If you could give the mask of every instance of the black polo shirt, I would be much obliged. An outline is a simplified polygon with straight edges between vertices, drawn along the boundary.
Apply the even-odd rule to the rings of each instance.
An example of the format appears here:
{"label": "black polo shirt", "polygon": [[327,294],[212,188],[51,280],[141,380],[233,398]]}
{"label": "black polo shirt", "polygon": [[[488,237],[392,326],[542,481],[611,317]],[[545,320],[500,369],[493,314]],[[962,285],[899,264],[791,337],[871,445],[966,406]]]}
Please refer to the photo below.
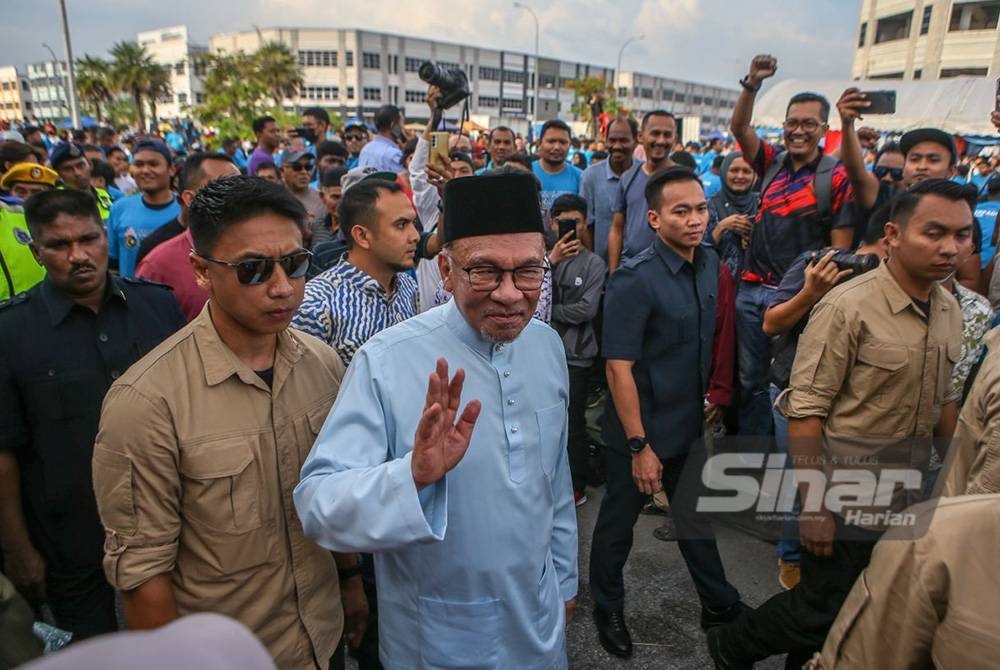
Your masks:
{"label": "black polo shirt", "polygon": [[[650,247],[625,263],[609,278],[604,305],[603,356],[608,359],[635,361],[633,372],[639,394],[642,421],[654,452],[662,459],[685,454],[702,435],[704,399],[708,389],[715,325],[720,261],[715,251],[703,245],[696,249],[693,263],[689,263],[657,238]],[[617,427],[617,415],[612,411],[606,435],[613,448],[622,448],[620,423]]]}
{"label": "black polo shirt", "polygon": [[109,275],[107,292],[98,314],[75,303],[47,278],[27,292],[3,304],[0,315],[0,450],[16,453],[20,469],[23,508],[32,541],[54,571],[64,572],[100,565],[103,531],[96,509],[91,476],[91,459],[104,396],[114,379],[186,322],[169,288],[140,280],[123,280]]}

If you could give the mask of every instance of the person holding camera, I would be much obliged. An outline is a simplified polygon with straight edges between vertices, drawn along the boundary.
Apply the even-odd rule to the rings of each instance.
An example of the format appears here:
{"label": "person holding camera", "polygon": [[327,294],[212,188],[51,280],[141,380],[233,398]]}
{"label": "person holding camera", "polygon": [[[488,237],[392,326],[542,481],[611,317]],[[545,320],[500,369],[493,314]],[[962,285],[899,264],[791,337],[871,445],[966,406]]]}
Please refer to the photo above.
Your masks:
{"label": "person holding camera", "polygon": [[599,344],[594,323],[598,313],[607,267],[603,260],[584,246],[581,241],[586,233],[587,221],[587,202],[582,197],[572,194],[563,194],[554,201],[550,213],[550,226],[558,235],[558,240],[549,253],[553,279],[552,327],[562,336],[569,373],[569,395],[568,454],[575,503],[578,507],[586,502],[588,439],[585,415],[592,368],[599,352]]}
{"label": "person holding camera", "polygon": [[[772,404],[787,386],[800,335],[807,325],[810,311],[831,290],[842,282],[875,268],[887,253],[884,241],[884,228],[889,212],[888,206],[883,206],[873,215],[860,248],[855,253],[834,249],[804,252],[790,267],[772,296],[771,306],[765,312],[763,328],[774,344],[770,378],[770,390],[775,431],[775,441],[780,452],[788,455],[788,421]],[[801,549],[796,507],[792,517],[785,519],[777,546],[779,561],[778,582],[783,589],[788,590],[796,586],[800,578]],[[786,461],[786,469],[792,466]]]}
{"label": "person holding camera", "polygon": [[[708,651],[719,669],[742,669],[775,654],[787,654],[786,668],[800,667],[821,647],[852,586],[869,561],[876,542],[890,525],[909,522],[902,511],[918,498],[932,447],[941,449],[953,436],[958,416],[956,394],[951,385],[952,368],[959,359],[962,319],[957,302],[939,283],[955,271],[973,230],[974,190],[946,180],[926,180],[894,200],[885,232],[889,259],[874,270],[834,288],[815,306],[798,345],[788,387],[776,401],[788,421],[789,448],[804,509],[798,520],[803,548],[800,583],[793,589],[780,593],[731,623],[708,631]],[[906,472],[906,484],[893,486],[887,501],[875,495],[880,476]],[[870,483],[845,496],[824,484],[845,479]]]}

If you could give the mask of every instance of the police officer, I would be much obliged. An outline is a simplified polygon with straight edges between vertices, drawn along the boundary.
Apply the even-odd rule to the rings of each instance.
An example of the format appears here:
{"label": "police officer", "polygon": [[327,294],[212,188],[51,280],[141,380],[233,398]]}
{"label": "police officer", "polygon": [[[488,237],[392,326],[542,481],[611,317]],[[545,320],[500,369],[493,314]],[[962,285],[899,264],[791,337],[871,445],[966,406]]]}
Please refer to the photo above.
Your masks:
{"label": "police officer", "polygon": [[97,203],[101,221],[107,221],[113,199],[105,189],[94,187],[91,182],[91,174],[92,166],[81,145],[67,142],[57,145],[50,155],[50,164],[57,173],[67,187],[91,192]]}
{"label": "police officer", "polygon": [[[957,421],[957,391],[951,384],[952,369],[960,356],[963,318],[955,298],[939,284],[957,268],[960,252],[971,242],[975,189],[942,179],[926,179],[895,199],[885,228],[888,262],[830,291],[813,309],[798,346],[788,388],[778,397],[776,406],[788,420],[789,445],[803,509],[799,522],[802,547],[801,582],[730,624],[708,632],[709,651],[718,668],[746,668],[771,655],[787,653],[786,667],[800,667],[819,649],[855,581],[867,565],[876,542],[888,527],[908,522],[902,511],[920,495],[934,438],[951,440]],[[835,484],[826,492],[820,482],[869,481],[873,486],[859,486],[848,499],[837,493]],[[906,484],[890,486],[892,494],[885,501],[873,489],[883,490],[885,476],[906,473]]]}
{"label": "police officer", "polygon": [[11,196],[0,196],[0,300],[5,300],[29,289],[43,279],[45,271],[36,261],[29,247],[31,239],[24,217],[22,201],[35,193],[54,189],[59,175],[52,170],[34,163],[21,163],[13,166],[0,181],[0,188]]}
{"label": "police officer", "polygon": [[77,639],[117,630],[113,592],[101,572],[103,529],[98,518],[91,477],[91,460],[102,400],[113,379],[186,322],[168,288],[138,280],[122,280],[108,275],[107,239],[94,199],[85,191],[68,189],[36,194],[27,202],[25,214],[32,235],[31,250],[48,275],[40,284],[0,305],[0,426],[0,540],[7,576],[37,604],[48,602],[58,626],[72,632]]}

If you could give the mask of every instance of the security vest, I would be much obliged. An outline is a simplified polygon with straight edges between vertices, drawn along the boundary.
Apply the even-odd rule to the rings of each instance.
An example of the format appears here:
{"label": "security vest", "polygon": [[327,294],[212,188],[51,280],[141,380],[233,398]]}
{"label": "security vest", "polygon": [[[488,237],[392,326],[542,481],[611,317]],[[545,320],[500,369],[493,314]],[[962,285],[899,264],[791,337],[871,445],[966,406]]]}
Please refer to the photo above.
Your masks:
{"label": "security vest", "polygon": [[0,199],[0,301],[6,300],[28,290],[44,278],[45,270],[36,261],[29,247],[31,237],[26,224],[22,205],[10,202],[6,199]]}

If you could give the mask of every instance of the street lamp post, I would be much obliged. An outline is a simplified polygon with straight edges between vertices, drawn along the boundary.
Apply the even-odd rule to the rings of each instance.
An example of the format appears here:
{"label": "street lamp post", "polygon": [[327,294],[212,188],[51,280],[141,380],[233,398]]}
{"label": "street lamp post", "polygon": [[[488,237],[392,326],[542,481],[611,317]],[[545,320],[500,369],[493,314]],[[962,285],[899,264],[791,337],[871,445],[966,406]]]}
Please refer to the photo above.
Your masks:
{"label": "street lamp post", "polygon": [[615,73],[615,94],[617,98],[618,78],[621,73],[621,64],[624,51],[629,44],[635,41],[644,39],[643,33],[629,38],[623,43],[618,53],[617,62]]}
{"label": "street lamp post", "polygon": [[534,19],[535,27],[535,61],[534,84],[534,101],[533,112],[531,116],[532,123],[537,122],[539,107],[539,68],[540,64],[539,55],[539,43],[540,25],[538,17],[535,11],[530,7],[520,2],[515,1],[512,6],[528,11]]}
{"label": "street lamp post", "polygon": [[62,105],[68,106],[68,93],[65,79],[61,74],[59,66],[61,61],[56,56],[53,49],[48,44],[43,42],[42,45],[50,54],[54,67],[55,72],[54,73],[60,83],[59,87],[62,89],[63,95]]}
{"label": "street lamp post", "polygon": [[81,127],[75,85],[75,66],[72,51],[65,0],[59,0],[61,16],[64,46],[67,58],[67,63],[68,95],[72,122],[75,129]]}

